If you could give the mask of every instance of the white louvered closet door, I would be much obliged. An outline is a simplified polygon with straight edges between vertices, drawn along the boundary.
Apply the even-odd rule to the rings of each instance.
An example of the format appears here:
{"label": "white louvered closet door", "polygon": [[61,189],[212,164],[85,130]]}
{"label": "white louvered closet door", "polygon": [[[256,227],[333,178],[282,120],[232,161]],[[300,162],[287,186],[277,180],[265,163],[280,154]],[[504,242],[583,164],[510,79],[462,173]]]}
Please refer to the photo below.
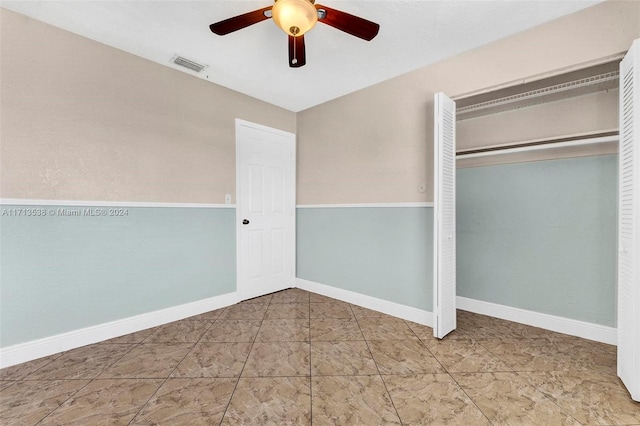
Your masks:
{"label": "white louvered closet door", "polygon": [[434,97],[435,110],[434,115],[434,282],[433,286],[434,290],[434,336],[441,339],[456,328],[456,205],[455,178],[456,174],[455,153],[455,102],[442,93],[437,93]]}
{"label": "white louvered closet door", "polygon": [[618,351],[617,368],[618,374],[634,400],[640,401],[640,38],[634,42],[620,66],[620,89],[619,128],[620,134],[619,157],[619,211],[618,238],[619,242],[618,265]]}

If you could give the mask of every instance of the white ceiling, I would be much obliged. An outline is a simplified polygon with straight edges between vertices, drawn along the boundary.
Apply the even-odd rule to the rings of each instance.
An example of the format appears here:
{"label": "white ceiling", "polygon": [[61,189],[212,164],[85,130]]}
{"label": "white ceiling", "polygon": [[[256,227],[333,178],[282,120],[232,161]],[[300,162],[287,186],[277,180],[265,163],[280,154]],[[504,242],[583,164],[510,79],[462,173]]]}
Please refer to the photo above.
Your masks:
{"label": "white ceiling", "polygon": [[[320,23],[306,35],[307,65],[298,69],[288,67],[287,36],[270,19],[222,37],[211,33],[208,26],[212,23],[269,5],[271,0],[227,0],[189,1],[185,0],[71,1],[0,1],[0,6],[148,59],[180,70],[295,112],[302,110],[488,43],[595,4],[601,1],[563,0],[437,1],[415,0],[318,0],[318,3],[356,15],[380,24],[381,28],[377,37],[367,42]],[[200,75],[170,63],[174,53],[209,66]]]}

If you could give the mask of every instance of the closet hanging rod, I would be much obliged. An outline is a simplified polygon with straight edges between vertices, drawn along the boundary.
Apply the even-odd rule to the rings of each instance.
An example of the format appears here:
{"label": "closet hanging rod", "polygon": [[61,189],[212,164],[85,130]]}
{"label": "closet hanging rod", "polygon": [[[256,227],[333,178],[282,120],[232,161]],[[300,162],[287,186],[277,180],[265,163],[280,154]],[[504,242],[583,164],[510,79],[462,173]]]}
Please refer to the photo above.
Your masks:
{"label": "closet hanging rod", "polygon": [[613,142],[617,142],[619,138],[618,130],[610,132],[604,132],[586,136],[584,135],[530,142],[525,143],[508,145],[461,151],[456,152],[456,159],[463,159],[480,157],[492,155],[499,155],[547,149],[571,147],[605,143]]}

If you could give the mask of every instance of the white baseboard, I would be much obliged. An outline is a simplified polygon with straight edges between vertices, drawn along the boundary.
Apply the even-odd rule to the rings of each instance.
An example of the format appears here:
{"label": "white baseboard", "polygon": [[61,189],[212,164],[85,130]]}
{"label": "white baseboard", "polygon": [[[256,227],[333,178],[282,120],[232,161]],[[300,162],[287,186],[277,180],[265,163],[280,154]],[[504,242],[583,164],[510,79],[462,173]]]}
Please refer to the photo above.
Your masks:
{"label": "white baseboard", "polygon": [[0,368],[6,367],[87,345],[169,323],[231,305],[239,302],[238,293],[234,292],[218,296],[139,315],[52,336],[3,348],[0,348]]}
{"label": "white baseboard", "polygon": [[[0,348],[0,369],[57,353],[168,323],[231,305],[240,301],[238,294],[235,292],[114,321],[32,341],[3,348]],[[617,329],[605,326],[467,298],[457,296],[457,308],[464,310],[550,330],[613,345],[617,345]],[[407,306],[346,290],[302,279],[296,277],[296,286],[302,289],[428,326],[433,327],[433,320],[431,312]]]}
{"label": "white baseboard", "polygon": [[[458,309],[464,310],[541,328],[578,337],[613,345],[617,345],[617,329],[615,328],[562,317],[497,304],[463,297],[457,296],[456,301]],[[302,289],[374,310],[390,315],[432,327],[433,323],[432,313],[430,312],[342,289],[299,278],[296,278],[297,287]]]}
{"label": "white baseboard", "polygon": [[381,312],[396,317],[432,327],[433,321],[431,312],[384,300],[354,292],[306,280],[300,278],[296,278],[296,286],[302,289],[339,300]]}
{"label": "white baseboard", "polygon": [[499,318],[511,321],[583,338],[613,345],[617,345],[617,329],[610,327],[586,322],[517,308],[492,303],[463,297],[457,295],[456,301],[458,309]]}

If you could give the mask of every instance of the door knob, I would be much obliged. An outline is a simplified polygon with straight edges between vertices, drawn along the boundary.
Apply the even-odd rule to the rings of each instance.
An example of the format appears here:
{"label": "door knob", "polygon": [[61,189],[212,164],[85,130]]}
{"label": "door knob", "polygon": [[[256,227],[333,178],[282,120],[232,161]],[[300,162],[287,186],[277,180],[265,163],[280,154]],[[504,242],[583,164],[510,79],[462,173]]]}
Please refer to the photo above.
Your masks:
{"label": "door knob", "polygon": [[249,220],[245,219],[243,219],[242,224],[245,225],[249,224],[250,223]]}

